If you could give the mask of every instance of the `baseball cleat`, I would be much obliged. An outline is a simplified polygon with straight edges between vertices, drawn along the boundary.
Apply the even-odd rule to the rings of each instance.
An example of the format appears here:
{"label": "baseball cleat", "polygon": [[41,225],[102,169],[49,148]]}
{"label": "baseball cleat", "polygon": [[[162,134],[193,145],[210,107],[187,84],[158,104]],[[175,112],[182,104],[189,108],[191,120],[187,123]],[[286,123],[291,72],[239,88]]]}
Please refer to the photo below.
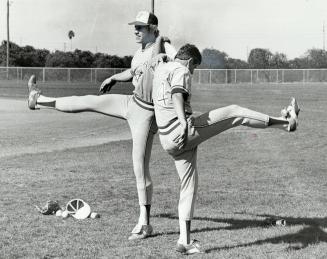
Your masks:
{"label": "baseball cleat", "polygon": [[153,233],[153,229],[151,225],[145,225],[137,224],[134,228],[131,233],[133,233],[129,236],[128,240],[131,240],[144,239],[148,237]]}
{"label": "baseball cleat", "polygon": [[29,90],[28,99],[28,105],[29,109],[34,110],[36,109],[37,100],[39,96],[41,93],[41,91],[37,88],[36,83],[36,79],[35,75],[32,75],[29,80],[27,86],[28,84],[28,92]]}
{"label": "baseball cleat", "polygon": [[296,116],[299,116],[300,109],[296,99],[293,97],[292,97],[290,106],[288,107],[292,107],[294,109]]}
{"label": "baseball cleat", "polygon": [[282,109],[281,111],[281,115],[285,120],[287,118],[288,114],[287,108],[286,107]]}
{"label": "baseball cleat", "polygon": [[288,107],[284,108],[281,110],[281,114],[284,119],[288,120],[289,123],[287,129],[289,132],[294,131],[295,131],[298,125],[298,117],[300,110],[299,106],[295,98],[293,97],[292,97],[290,105]]}
{"label": "baseball cleat", "polygon": [[289,123],[287,130],[290,132],[295,131],[298,125],[298,117],[300,110],[300,109],[297,102],[295,98],[293,97],[290,104],[287,108],[287,112],[288,112],[286,120],[287,119]]}
{"label": "baseball cleat", "polygon": [[190,244],[186,245],[178,243],[177,244],[176,251],[183,254],[188,255],[203,253],[205,252],[201,249],[201,247],[198,240],[192,240]]}
{"label": "baseball cleat", "polygon": [[299,116],[300,109],[298,104],[295,98],[293,96],[291,99],[291,102],[289,106],[282,109],[281,112],[282,117],[286,118],[289,117],[289,112],[294,109],[296,115]]}

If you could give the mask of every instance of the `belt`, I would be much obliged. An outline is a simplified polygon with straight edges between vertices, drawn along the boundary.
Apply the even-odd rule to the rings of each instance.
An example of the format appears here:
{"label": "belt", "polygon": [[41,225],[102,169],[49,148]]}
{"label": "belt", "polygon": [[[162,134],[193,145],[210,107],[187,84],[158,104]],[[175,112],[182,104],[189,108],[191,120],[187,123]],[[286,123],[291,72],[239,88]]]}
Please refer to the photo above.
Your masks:
{"label": "belt", "polygon": [[[180,125],[180,123],[177,117],[176,117],[172,119],[165,125],[163,126],[159,126],[158,124],[158,130],[160,135],[168,135],[170,133]],[[189,124],[192,113],[186,113],[186,118],[188,122]]]}
{"label": "belt", "polygon": [[142,108],[150,111],[154,111],[154,107],[153,103],[149,102],[147,102],[143,100],[137,96],[136,95],[132,95],[134,96],[132,97],[135,103]]}
{"label": "belt", "polygon": [[174,118],[168,122],[165,126],[158,126],[158,130],[160,135],[168,135],[170,133],[180,125],[180,122],[179,122],[177,117]]}

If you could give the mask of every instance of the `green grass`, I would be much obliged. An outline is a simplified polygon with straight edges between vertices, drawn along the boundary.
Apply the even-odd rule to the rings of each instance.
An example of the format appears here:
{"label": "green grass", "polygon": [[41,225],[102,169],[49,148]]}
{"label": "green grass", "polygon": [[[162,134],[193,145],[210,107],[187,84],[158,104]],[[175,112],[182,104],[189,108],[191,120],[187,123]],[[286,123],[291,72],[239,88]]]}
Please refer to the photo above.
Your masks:
{"label": "green grass", "polygon": [[[177,204],[179,192],[179,181],[171,158],[164,153],[156,136],[152,152],[151,169],[154,186],[152,217],[154,236],[143,241],[129,242],[127,238],[138,217],[137,197],[131,159],[131,142],[128,138],[128,128],[124,121],[91,113],[67,114],[49,110],[27,111],[25,100],[0,99],[0,124],[1,138],[0,163],[1,187],[0,242],[1,258],[179,258],[174,249],[178,234]],[[289,133],[273,129],[257,130],[241,127],[225,132],[201,145],[198,154],[200,181],[194,221],[192,223],[192,237],[200,240],[207,253],[197,258],[325,258],[327,251],[327,205],[326,122],[326,85],[241,85],[219,86],[195,86],[193,101],[195,110],[203,112],[213,108],[234,103],[277,116],[282,106],[288,104],[289,96],[296,96],[301,106],[299,131]],[[102,214],[100,219],[75,220],[71,218],[64,220],[54,216],[42,216],[34,209],[33,204],[42,205],[49,199],[56,199],[63,205],[73,198],[81,198],[88,202],[93,210]],[[287,227],[268,226],[263,223],[267,217],[285,218],[287,222]],[[121,134],[127,140],[108,142]],[[16,91],[10,95],[3,95],[17,98],[22,96]]]}

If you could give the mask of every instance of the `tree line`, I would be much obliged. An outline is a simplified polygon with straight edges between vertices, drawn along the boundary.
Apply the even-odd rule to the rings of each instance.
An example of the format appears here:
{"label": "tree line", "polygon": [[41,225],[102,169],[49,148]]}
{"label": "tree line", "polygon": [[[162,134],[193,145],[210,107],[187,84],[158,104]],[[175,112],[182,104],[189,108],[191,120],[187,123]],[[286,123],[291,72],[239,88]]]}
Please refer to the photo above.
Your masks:
{"label": "tree line", "polygon": [[[12,42],[9,43],[10,51],[9,65],[21,67],[69,67],[86,68],[90,67],[99,68],[129,68],[131,64],[132,56],[128,56],[120,57],[116,55],[111,55],[103,53],[93,53],[89,51],[84,51],[77,49],[70,52],[66,52],[57,50],[53,52],[45,49],[37,49],[31,46],[20,46]],[[327,51],[315,48],[307,50],[303,56],[289,60],[285,54],[277,52],[273,54],[269,49],[255,48],[250,51],[247,61],[231,58],[224,52],[211,48],[205,48],[202,52],[202,63],[199,68],[208,69],[290,69],[317,68],[327,68]],[[0,66],[6,66],[6,46],[7,42],[4,40],[0,46]]]}
{"label": "tree line", "polygon": [[315,48],[307,50],[303,56],[289,60],[285,54],[277,52],[273,53],[268,49],[259,48],[255,48],[250,51],[247,62],[242,60],[230,58],[226,53],[215,49],[207,49],[207,48],[202,51],[202,55],[203,61],[200,68],[223,69],[249,69],[247,68],[256,69],[296,69],[319,68],[327,68],[327,52],[322,49],[315,49]]}
{"label": "tree line", "polygon": [[[93,53],[89,51],[84,51],[77,49],[71,52],[66,52],[57,50],[53,52],[45,49],[37,49],[31,46],[27,46],[21,47],[11,41],[9,45],[10,50],[9,66],[28,67],[66,67],[89,68],[89,67],[96,68],[128,68],[131,64],[132,56],[119,57],[116,55],[110,55],[102,53]],[[0,47],[0,66],[6,66],[6,41],[3,41]]]}

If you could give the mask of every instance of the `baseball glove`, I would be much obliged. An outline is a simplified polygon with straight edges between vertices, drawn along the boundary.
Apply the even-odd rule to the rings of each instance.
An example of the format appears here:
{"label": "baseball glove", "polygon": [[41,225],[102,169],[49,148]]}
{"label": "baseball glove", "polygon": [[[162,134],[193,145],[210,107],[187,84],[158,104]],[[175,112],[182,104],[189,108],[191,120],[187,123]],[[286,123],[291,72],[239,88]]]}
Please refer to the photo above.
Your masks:
{"label": "baseball glove", "polygon": [[109,80],[109,78],[104,81],[103,82],[101,85],[99,90],[98,95],[101,95],[105,94],[105,93],[110,91],[113,85],[114,86],[116,84],[116,80],[112,79]]}
{"label": "baseball glove", "polygon": [[52,215],[56,213],[61,208],[58,202],[56,201],[51,200],[47,201],[45,205],[41,208],[40,207],[35,205],[36,208],[41,214],[46,215]]}

